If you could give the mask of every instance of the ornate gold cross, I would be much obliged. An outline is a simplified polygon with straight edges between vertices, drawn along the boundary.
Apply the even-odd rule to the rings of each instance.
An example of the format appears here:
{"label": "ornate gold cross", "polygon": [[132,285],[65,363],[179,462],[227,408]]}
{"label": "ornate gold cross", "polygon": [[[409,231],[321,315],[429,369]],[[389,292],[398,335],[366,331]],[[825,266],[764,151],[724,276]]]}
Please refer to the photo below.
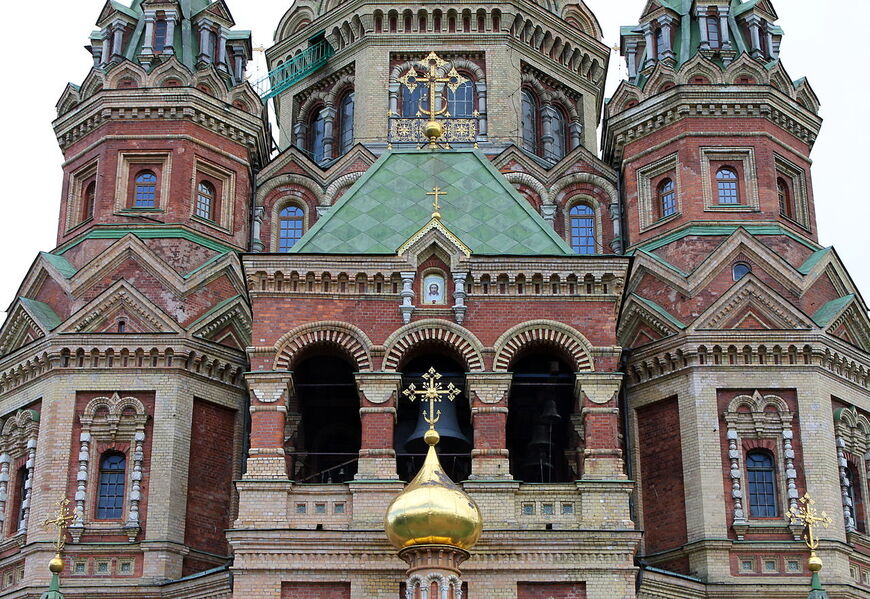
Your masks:
{"label": "ornate gold cross", "polygon": [[441,402],[444,396],[451,402],[461,392],[453,383],[449,383],[445,389],[439,380],[443,376],[431,367],[422,377],[426,382],[426,386],[418,390],[413,383],[402,393],[413,402],[416,399],[428,401],[428,416],[424,411],[424,419],[430,426],[430,430],[434,430],[436,422],[440,419],[441,411],[435,411],[435,402]]}
{"label": "ornate gold cross", "polygon": [[428,108],[423,108],[423,100],[421,99],[418,106],[418,114],[429,117],[424,132],[429,141],[429,147],[433,149],[437,147],[436,141],[443,135],[443,128],[435,118],[443,114],[449,116],[447,104],[438,109],[436,104],[438,84],[445,84],[454,93],[467,79],[457,72],[455,66],[451,66],[450,71],[444,76],[439,75],[439,70],[448,64],[433,51],[420,63],[428,65],[428,72],[420,75],[413,66],[403,75],[397,79],[410,93],[414,92],[418,85],[424,85],[428,87]]}
{"label": "ornate gold cross", "polygon": [[440,189],[442,188],[435,186],[432,192],[427,192],[426,196],[427,195],[434,196],[433,206],[433,210],[432,218],[439,219],[441,218],[440,209],[439,196],[448,195]]}
{"label": "ornate gold cross", "polygon": [[823,510],[820,514],[814,507],[816,503],[807,493],[800,499],[801,507],[794,506],[789,510],[788,515],[789,519],[792,524],[799,524],[805,526],[805,540],[808,548],[812,551],[818,550],[819,541],[815,536],[815,529],[819,527],[829,528],[833,521]]}
{"label": "ornate gold cross", "polygon": [[57,515],[54,519],[47,520],[42,524],[47,527],[52,526],[56,526],[58,535],[55,544],[56,551],[59,555],[63,550],[65,546],[66,536],[66,532],[70,524],[75,518],[73,511],[69,509],[70,501],[67,497],[57,503],[58,508]]}

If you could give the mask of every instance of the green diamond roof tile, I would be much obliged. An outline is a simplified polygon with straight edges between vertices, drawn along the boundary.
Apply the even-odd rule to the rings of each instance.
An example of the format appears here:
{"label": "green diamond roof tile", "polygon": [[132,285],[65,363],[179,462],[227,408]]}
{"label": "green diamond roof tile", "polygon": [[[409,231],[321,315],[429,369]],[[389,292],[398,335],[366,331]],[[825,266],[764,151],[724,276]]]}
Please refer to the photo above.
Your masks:
{"label": "green diamond roof tile", "polygon": [[438,186],[446,193],[440,198],[442,223],[477,255],[571,255],[573,251],[530,206],[480,152],[472,150],[451,151],[390,151],[380,158],[341,199],[292,249],[293,253],[366,254],[392,254],[431,219],[433,197],[427,194]]}

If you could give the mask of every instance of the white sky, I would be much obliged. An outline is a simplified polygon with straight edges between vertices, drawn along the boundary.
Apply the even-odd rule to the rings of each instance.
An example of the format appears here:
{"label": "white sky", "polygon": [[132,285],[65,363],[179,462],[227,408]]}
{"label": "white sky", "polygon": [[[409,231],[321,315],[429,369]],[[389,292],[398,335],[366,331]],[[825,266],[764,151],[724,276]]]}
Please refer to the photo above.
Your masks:
{"label": "white sky", "polygon": [[[62,156],[50,125],[56,114],[54,107],[68,80],[81,84],[91,65],[90,55],[83,48],[104,2],[100,0],[50,1],[41,5],[47,14],[34,14],[29,3],[6,3],[3,16],[9,24],[0,40],[0,53],[8,58],[0,105],[0,125],[6,141],[0,147],[0,172],[5,189],[0,220],[0,255],[5,256],[0,267],[0,311],[8,306],[38,251],[52,249],[55,245],[62,176]],[[870,22],[870,1],[849,1],[846,21],[842,11],[828,10],[816,0],[774,0],[785,35],[782,51],[784,65],[794,80],[806,75],[820,98],[825,125],[814,149],[813,181],[821,244],[835,246],[859,287],[870,302],[870,221],[866,144],[870,138],[867,114],[869,85],[867,73],[858,72],[866,52],[866,39],[853,24]],[[270,46],[276,24],[291,2],[282,0],[227,0],[239,27],[253,30],[254,46]],[[609,46],[618,43],[618,26],[636,23],[646,0],[586,0],[590,8],[598,15]],[[615,57],[611,64],[608,95],[615,89],[621,72]]]}

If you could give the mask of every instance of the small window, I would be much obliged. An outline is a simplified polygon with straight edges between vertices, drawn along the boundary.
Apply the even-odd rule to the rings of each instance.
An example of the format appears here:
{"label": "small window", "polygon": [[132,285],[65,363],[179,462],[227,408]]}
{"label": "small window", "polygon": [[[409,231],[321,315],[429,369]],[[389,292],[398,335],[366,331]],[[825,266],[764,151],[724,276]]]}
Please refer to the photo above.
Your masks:
{"label": "small window", "polygon": [[209,181],[201,181],[198,186],[197,191],[197,199],[195,213],[198,217],[209,220],[213,220],[213,209],[215,197],[215,188]]}
{"label": "small window", "polygon": [[139,172],[135,179],[135,202],[134,206],[137,208],[154,208],[156,205],[156,194],[157,176],[151,171],[146,171]]}
{"label": "small window", "polygon": [[126,327],[126,321],[124,320],[119,320],[117,324],[117,332],[120,333],[126,333],[127,328]]}
{"label": "small window", "polygon": [[594,220],[594,212],[592,208],[586,205],[579,204],[570,209],[571,246],[577,254],[591,255],[596,253],[595,225]]}
{"label": "small window", "polygon": [[773,457],[768,451],[754,450],[748,453],[746,459],[749,495],[750,516],[757,518],[774,518],[778,516],[775,469]]}
{"label": "small window", "polygon": [[744,262],[738,262],[733,265],[732,269],[733,281],[739,281],[747,275],[753,271],[750,265]]}
{"label": "small window", "polygon": [[538,105],[536,97],[528,89],[522,89],[522,139],[523,149],[530,152],[535,153],[538,146]]}
{"label": "small window", "polygon": [[167,21],[163,19],[155,21],[153,51],[158,54],[164,52],[167,44]]}
{"label": "small window", "polygon": [[294,206],[288,206],[281,211],[279,219],[279,252],[288,252],[302,236],[304,225],[304,213],[301,208]]}
{"label": "small window", "polygon": [[475,84],[472,80],[467,80],[458,86],[455,92],[448,89],[448,110],[451,117],[458,118],[472,118],[475,108]]}
{"label": "small window", "polygon": [[17,511],[17,520],[12,523],[12,531],[18,530],[21,522],[23,522],[25,514],[25,506],[24,502],[27,497],[27,492],[29,472],[26,466],[21,466],[17,472],[17,479],[16,500],[18,508]]}
{"label": "small window", "polygon": [[96,185],[95,181],[91,181],[86,186],[83,193],[82,202],[82,221],[83,221],[93,218],[95,206]]}
{"label": "small window", "polygon": [[721,205],[735,205],[739,204],[738,182],[738,177],[736,171],[728,166],[718,169],[716,177],[718,193],[718,203]]}
{"label": "small window", "polygon": [[662,218],[667,217],[676,213],[676,201],[675,188],[673,180],[669,178],[665,178],[659,185],[658,190],[658,198]]}
{"label": "small window", "polygon": [[780,212],[781,215],[790,218],[794,218],[794,211],[789,187],[784,178],[781,177],[777,179],[777,189]]}
{"label": "small window", "polygon": [[97,508],[97,519],[107,520],[112,519],[120,519],[122,515],[124,500],[126,476],[126,457],[119,453],[107,453],[100,462],[100,469]]}
{"label": "small window", "polygon": [[711,48],[716,49],[720,48],[721,43],[720,24],[720,20],[718,16],[710,16],[706,18],[706,22],[709,44]]}
{"label": "small window", "polygon": [[353,143],[354,121],[354,93],[352,90],[344,94],[340,102],[339,123],[339,147],[341,155],[345,153],[351,148]]}

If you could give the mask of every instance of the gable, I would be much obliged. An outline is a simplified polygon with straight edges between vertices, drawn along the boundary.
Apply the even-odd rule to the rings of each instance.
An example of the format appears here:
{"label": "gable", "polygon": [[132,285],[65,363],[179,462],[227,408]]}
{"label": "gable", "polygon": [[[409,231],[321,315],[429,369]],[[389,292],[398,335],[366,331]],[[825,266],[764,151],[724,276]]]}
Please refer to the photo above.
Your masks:
{"label": "gable", "polygon": [[622,311],[617,331],[617,337],[623,345],[635,348],[677,334],[686,326],[659,304],[635,294],[631,294],[628,298]]}
{"label": "gable", "polygon": [[19,297],[13,305],[5,322],[0,330],[0,356],[6,355],[46,335],[60,324],[60,319],[52,309],[47,304],[26,298]]}
{"label": "gable", "polygon": [[252,331],[252,318],[249,307],[242,296],[235,296],[220,303],[206,313],[189,326],[188,330],[193,336],[238,349],[243,349],[249,345]]}
{"label": "gable", "polygon": [[62,333],[118,333],[117,323],[120,319],[125,321],[126,331],[132,333],[178,333],[182,330],[169,316],[142,294],[124,280],[119,280],[71,316],[58,331]]}
{"label": "gable", "polygon": [[809,330],[814,328],[812,321],[805,315],[756,278],[750,274],[745,277],[714,303],[698,318],[691,328],[695,330],[760,329],[783,330]]}
{"label": "gable", "polygon": [[473,150],[451,151],[389,151],[382,157],[343,195],[341,200],[292,248],[291,253],[362,254],[394,255],[401,246],[431,220],[433,211],[432,188],[439,187],[444,193],[439,197],[441,224],[476,255],[573,255],[571,249],[528,204],[482,154]]}
{"label": "gable", "polygon": [[859,347],[865,351],[870,351],[870,320],[863,310],[856,296],[851,294],[825,303],[813,316],[813,320],[828,333],[852,345]]}

